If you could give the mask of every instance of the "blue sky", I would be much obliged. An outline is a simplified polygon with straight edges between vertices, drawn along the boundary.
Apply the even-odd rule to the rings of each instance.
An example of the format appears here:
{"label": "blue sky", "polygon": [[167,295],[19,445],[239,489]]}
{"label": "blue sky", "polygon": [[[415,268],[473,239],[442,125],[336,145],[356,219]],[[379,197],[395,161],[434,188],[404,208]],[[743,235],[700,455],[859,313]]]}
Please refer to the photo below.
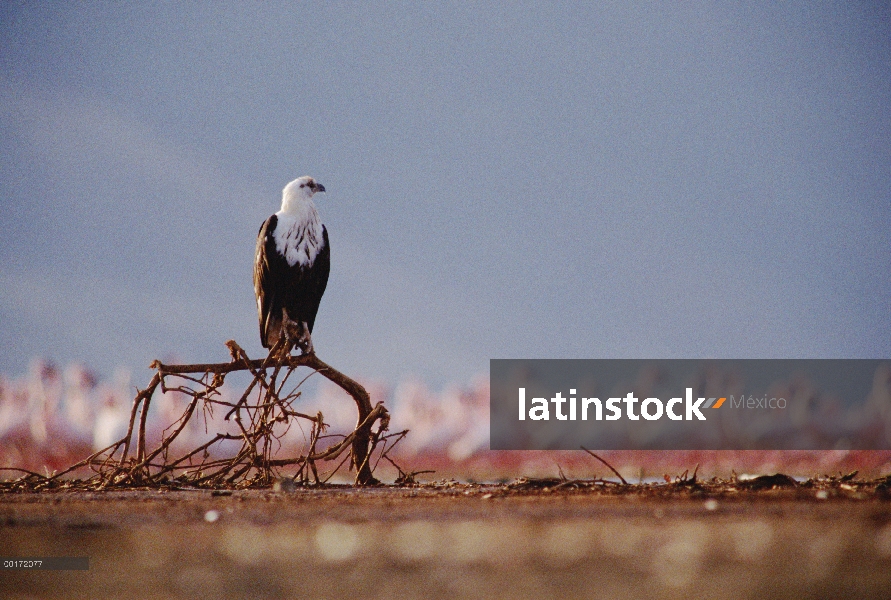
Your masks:
{"label": "blue sky", "polygon": [[637,5],[344,3],[2,3],[0,10],[0,373],[21,374],[33,356],[86,363],[104,373],[123,365],[145,374],[153,357],[225,361],[224,340],[235,338],[253,355],[261,355],[250,274],[255,238],[261,222],[279,208],[282,186],[307,173],[329,189],[317,202],[332,244],[332,273],[313,336],[319,356],[350,374],[390,381],[413,373],[436,385],[488,371],[488,358],[726,357],[890,357],[891,336],[891,10],[868,2],[769,6],[703,3]]}

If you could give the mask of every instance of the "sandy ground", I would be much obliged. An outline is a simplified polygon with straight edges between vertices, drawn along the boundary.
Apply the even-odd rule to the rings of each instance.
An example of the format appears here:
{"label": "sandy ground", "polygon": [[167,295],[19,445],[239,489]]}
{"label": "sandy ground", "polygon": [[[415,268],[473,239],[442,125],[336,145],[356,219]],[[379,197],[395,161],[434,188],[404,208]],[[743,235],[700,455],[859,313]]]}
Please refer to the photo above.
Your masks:
{"label": "sandy ground", "polygon": [[193,491],[44,492],[0,494],[0,556],[89,556],[90,571],[0,570],[0,598],[297,598],[614,597],[723,598],[891,597],[891,502],[854,493],[817,498],[812,492],[781,490],[719,495],[691,494],[662,497],[633,494],[618,496],[587,490],[507,492],[502,487],[454,484],[418,488],[332,489],[279,492],[252,490],[227,492]]}

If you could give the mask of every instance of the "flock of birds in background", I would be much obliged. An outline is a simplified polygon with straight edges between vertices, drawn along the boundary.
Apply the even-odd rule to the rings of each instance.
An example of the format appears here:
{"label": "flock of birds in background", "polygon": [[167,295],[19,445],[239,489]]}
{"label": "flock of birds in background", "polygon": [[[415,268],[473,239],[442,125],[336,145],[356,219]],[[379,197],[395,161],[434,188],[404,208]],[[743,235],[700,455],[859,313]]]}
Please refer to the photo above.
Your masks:
{"label": "flock of birds in background", "polygon": [[[121,439],[126,434],[136,388],[128,371],[120,369],[109,379],[101,380],[85,366],[73,364],[61,369],[43,359],[34,359],[25,377],[13,378],[0,375],[0,466],[13,466],[41,472],[45,469],[61,469]],[[488,450],[489,430],[489,395],[488,378],[480,377],[467,387],[451,386],[437,393],[430,390],[418,380],[408,379],[391,388],[375,382],[364,382],[374,403],[384,401],[392,413],[391,432],[409,428],[412,433],[399,443],[393,455],[408,459],[427,456],[456,463]],[[322,413],[331,433],[349,433],[355,425],[356,415],[354,402],[341,389],[319,377],[317,386],[307,385],[308,390],[296,401],[295,409],[308,414]],[[188,398],[180,392],[159,390],[153,398],[147,429],[148,444],[159,444],[165,430],[183,414]],[[184,448],[194,448],[231,426],[218,413],[212,417],[192,418],[177,443]],[[310,429],[294,424],[282,438],[282,455],[298,454],[308,446]],[[234,402],[242,390],[228,384],[220,390],[227,401]]]}
{"label": "flock of birds in background", "polygon": [[[18,467],[42,473],[60,470],[117,441],[126,434],[136,387],[128,370],[121,369],[105,380],[78,363],[61,369],[46,360],[33,359],[26,375],[14,379],[0,374],[0,467]],[[583,452],[489,452],[489,379],[481,375],[467,385],[450,385],[436,392],[417,379],[408,378],[391,387],[375,381],[362,381],[374,402],[384,401],[392,416],[390,431],[411,430],[390,455],[406,467],[483,480],[508,476],[531,475],[554,476],[561,466],[569,472],[589,477],[597,468]],[[614,451],[603,454],[627,474],[640,473],[644,464],[658,478],[674,469],[702,465],[707,471],[725,473],[792,471],[799,474],[832,473],[840,469],[885,472],[891,467],[891,451],[788,451],[702,452]],[[312,377],[293,407],[306,415],[321,411],[332,435],[352,432],[356,417],[354,401],[339,388],[321,377]],[[178,391],[157,392],[153,398],[147,428],[148,443],[157,445],[168,428],[183,414],[188,398]],[[195,448],[231,426],[218,412],[211,417],[192,418],[177,443],[182,448]],[[281,456],[297,456],[308,448],[310,428],[294,424],[282,438]],[[221,390],[224,401],[235,402],[243,388],[228,382]],[[881,387],[886,406],[891,392],[891,373],[885,373]],[[873,415],[872,425],[891,422],[887,415]],[[0,472],[2,478],[19,475]]]}

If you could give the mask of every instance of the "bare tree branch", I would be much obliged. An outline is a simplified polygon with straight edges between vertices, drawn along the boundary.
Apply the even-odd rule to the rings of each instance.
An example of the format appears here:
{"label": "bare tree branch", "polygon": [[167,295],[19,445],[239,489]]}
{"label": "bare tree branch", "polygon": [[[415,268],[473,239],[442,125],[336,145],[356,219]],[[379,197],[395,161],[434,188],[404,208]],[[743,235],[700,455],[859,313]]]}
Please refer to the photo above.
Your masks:
{"label": "bare tree branch", "polygon": [[[185,485],[269,485],[278,477],[277,469],[294,466],[301,481],[308,482],[311,471],[316,483],[320,481],[316,462],[337,460],[348,450],[352,465],[356,466],[356,484],[377,485],[370,459],[371,453],[389,425],[389,415],[382,402],[372,407],[368,393],[359,383],[325,363],[315,355],[285,356],[275,348],[265,359],[251,360],[237,342],[226,342],[232,359],[229,363],[169,365],[155,360],[151,366],[156,371],[146,389],[137,389],[124,438],[63,471],[46,477],[28,472],[28,477],[40,479],[38,486],[51,484],[61,476],[83,467],[90,467],[96,474],[88,481],[100,488],[128,486],[160,485],[172,480]],[[322,415],[312,416],[294,410],[290,405],[302,395],[298,389],[307,378],[283,393],[291,373],[298,367],[306,367],[320,374],[345,391],[355,402],[358,417],[355,429],[328,447],[319,448],[320,441],[333,436],[322,435],[326,427]],[[181,415],[166,426],[157,447],[149,448],[147,425],[154,395],[160,385],[161,393],[181,394],[189,400]],[[207,425],[213,416],[215,405],[226,411],[224,422],[234,423],[235,431],[216,432],[210,440],[190,449],[181,449],[187,426],[203,414]],[[295,419],[311,425],[309,448],[297,457],[276,457],[282,439]],[[227,374],[247,370],[252,378],[237,402],[228,401],[219,393]],[[220,455],[223,443],[241,442],[240,449],[227,457]],[[345,457],[325,479],[330,478],[344,462]]]}

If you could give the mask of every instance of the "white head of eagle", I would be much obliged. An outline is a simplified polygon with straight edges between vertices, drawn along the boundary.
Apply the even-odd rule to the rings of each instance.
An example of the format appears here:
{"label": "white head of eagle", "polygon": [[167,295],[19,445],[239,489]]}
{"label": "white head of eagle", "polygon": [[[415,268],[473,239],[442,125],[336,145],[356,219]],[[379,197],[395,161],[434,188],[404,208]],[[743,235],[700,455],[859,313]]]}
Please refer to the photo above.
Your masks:
{"label": "white head of eagle", "polygon": [[330,251],[327,233],[312,199],[316,193],[325,191],[324,187],[308,175],[289,182],[283,190],[281,210],[270,217],[261,226],[257,240],[253,280],[257,301],[261,342],[265,348],[273,348],[283,335],[301,347],[304,353],[312,352],[311,334],[321,299],[326,287],[330,269]]}

